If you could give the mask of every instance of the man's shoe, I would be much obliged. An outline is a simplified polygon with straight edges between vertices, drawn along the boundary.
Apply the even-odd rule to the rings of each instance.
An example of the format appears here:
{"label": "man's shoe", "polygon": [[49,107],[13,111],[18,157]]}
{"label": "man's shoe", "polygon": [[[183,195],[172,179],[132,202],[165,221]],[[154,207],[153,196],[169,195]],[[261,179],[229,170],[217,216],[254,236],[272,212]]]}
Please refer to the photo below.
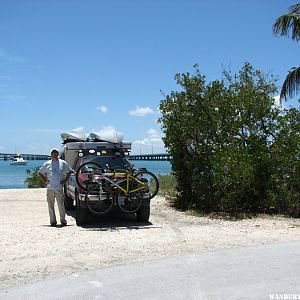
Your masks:
{"label": "man's shoe", "polygon": [[56,227],[57,223],[51,223],[50,226],[52,227]]}
{"label": "man's shoe", "polygon": [[67,222],[62,222],[61,225],[62,227],[67,226]]}

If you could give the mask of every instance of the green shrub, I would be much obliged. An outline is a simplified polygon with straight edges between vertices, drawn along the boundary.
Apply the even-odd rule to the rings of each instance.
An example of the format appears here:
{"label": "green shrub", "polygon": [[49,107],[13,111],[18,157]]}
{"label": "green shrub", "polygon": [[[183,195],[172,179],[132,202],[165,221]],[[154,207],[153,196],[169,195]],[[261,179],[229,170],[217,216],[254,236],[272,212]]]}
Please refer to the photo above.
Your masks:
{"label": "green shrub", "polygon": [[25,184],[26,183],[28,188],[42,188],[46,187],[46,184],[43,182],[38,174],[38,170],[41,168],[39,166],[33,169],[27,169],[26,172],[28,176],[27,177],[25,180]]}
{"label": "green shrub", "polygon": [[205,78],[196,67],[196,72],[192,75],[188,73],[176,74],[175,78],[181,90],[173,91],[162,100],[159,107],[161,114],[160,121],[164,134],[164,143],[172,157],[172,167],[177,193],[173,191],[177,198],[176,203],[177,208],[185,210],[194,209],[208,213],[212,212],[239,215],[263,212],[278,212],[295,216],[300,216],[300,182],[298,178],[300,173],[300,111],[296,109],[284,109],[274,105],[274,96],[277,92],[274,77],[253,68],[250,64],[246,63],[238,74],[233,75],[228,72],[224,71],[222,81],[214,81],[206,84]]}

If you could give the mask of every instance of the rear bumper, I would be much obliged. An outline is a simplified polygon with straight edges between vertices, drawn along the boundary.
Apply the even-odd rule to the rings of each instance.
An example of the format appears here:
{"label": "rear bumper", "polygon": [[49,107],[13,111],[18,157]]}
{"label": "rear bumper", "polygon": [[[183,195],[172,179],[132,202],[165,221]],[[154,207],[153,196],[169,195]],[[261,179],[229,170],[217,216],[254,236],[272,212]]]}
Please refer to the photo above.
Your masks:
{"label": "rear bumper", "polygon": [[85,201],[85,194],[83,194],[79,193],[78,195],[78,199],[81,201]]}

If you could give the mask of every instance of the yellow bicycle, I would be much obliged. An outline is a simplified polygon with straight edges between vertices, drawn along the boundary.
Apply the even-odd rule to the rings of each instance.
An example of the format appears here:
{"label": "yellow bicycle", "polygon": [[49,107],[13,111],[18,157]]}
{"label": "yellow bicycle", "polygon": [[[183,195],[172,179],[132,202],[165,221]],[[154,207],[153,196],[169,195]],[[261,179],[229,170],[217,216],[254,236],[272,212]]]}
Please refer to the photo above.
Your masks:
{"label": "yellow bicycle", "polygon": [[115,204],[123,211],[129,213],[133,213],[139,210],[143,202],[152,199],[157,194],[159,187],[159,183],[157,177],[152,173],[145,169],[134,170],[130,168],[125,170],[115,167],[112,171],[108,164],[104,167],[103,167],[94,162],[86,162],[80,166],[76,173],[76,179],[78,186],[85,190],[85,204],[89,211],[97,215],[101,215],[110,211]]}

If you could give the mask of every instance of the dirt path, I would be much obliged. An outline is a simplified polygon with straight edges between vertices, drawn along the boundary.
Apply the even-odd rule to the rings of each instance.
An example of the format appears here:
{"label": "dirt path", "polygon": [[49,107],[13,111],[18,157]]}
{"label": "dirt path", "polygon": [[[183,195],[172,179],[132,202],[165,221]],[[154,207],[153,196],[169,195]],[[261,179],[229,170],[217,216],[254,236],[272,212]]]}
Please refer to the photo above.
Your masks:
{"label": "dirt path", "polygon": [[179,254],[212,251],[218,249],[300,239],[300,219],[293,219],[264,217],[239,221],[212,220],[204,217],[199,218],[185,215],[170,208],[164,198],[158,196],[152,200],[150,224],[141,224],[136,221],[134,216],[128,216],[117,214],[110,218],[97,219],[91,218],[91,224],[84,227],[77,227],[72,213],[67,216],[68,226],[54,228],[49,226],[45,189],[0,190],[0,232],[1,236],[0,251],[0,288],[15,286],[25,283],[52,277],[116,265],[127,264],[138,261],[151,260]]}

